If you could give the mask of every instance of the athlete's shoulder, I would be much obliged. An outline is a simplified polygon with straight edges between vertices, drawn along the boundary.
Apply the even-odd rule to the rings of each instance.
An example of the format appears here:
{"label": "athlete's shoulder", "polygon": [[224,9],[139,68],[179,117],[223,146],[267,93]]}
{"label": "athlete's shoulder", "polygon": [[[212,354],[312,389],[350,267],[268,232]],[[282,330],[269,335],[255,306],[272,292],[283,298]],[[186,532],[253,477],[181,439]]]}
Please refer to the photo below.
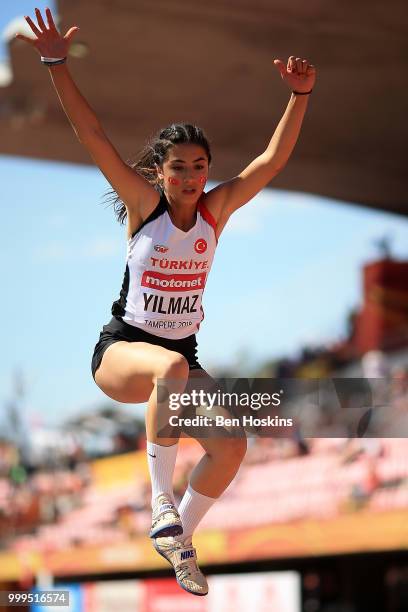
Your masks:
{"label": "athlete's shoulder", "polygon": [[222,188],[225,184],[221,184],[206,193],[203,193],[201,199],[200,198],[201,206],[208,212],[208,218],[212,218],[210,223],[214,229],[217,242],[228,220],[228,216],[225,215],[225,198],[226,190]]}
{"label": "athlete's shoulder", "polygon": [[207,223],[216,231],[217,226],[217,222],[213,215],[209,209],[206,203],[205,198],[201,197],[198,203],[197,207],[198,211],[202,218]]}
{"label": "athlete's shoulder", "polygon": [[128,238],[134,238],[142,229],[144,227],[149,223],[154,221],[167,211],[167,201],[165,196],[163,192],[158,192],[156,201],[154,206],[150,208],[147,214],[131,232],[128,226]]}
{"label": "athlete's shoulder", "polygon": [[211,215],[215,221],[217,223],[220,218],[222,210],[223,204],[223,195],[222,191],[217,186],[206,193],[203,193],[200,199],[200,202]]}

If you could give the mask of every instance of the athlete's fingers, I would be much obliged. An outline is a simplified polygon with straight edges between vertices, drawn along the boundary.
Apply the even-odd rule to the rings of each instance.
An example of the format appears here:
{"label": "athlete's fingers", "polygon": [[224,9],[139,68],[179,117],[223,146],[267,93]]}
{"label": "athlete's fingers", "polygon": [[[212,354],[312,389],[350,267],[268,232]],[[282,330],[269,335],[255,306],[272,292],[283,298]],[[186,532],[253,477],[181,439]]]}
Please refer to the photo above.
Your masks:
{"label": "athlete's fingers", "polygon": [[290,56],[288,60],[287,68],[288,72],[290,72],[294,71],[294,68],[296,64],[294,56]]}
{"label": "athlete's fingers", "polygon": [[301,74],[302,72],[302,62],[301,58],[297,57],[296,60],[296,67],[298,74]]}
{"label": "athlete's fingers", "polygon": [[36,40],[34,39],[32,39],[24,35],[17,33],[16,35],[15,33],[15,38],[21,40],[22,40],[30,44],[32,44],[36,42]]}
{"label": "athlete's fingers", "polygon": [[48,8],[46,8],[46,13],[48,25],[50,30],[57,32],[57,29],[52,16],[51,10]]}
{"label": "athlete's fingers", "polygon": [[43,33],[47,31],[47,28],[45,24],[41,13],[39,9],[37,8],[36,7],[35,11],[38,23],[40,28]]}
{"label": "athlete's fingers", "polygon": [[33,32],[38,38],[40,37],[42,33],[37,27],[28,15],[27,17],[26,15],[25,19]]}
{"label": "athlete's fingers", "polygon": [[71,27],[64,36],[63,38],[69,42],[71,41],[72,37],[76,34],[79,29],[78,27],[74,26],[75,27]]}
{"label": "athlete's fingers", "polygon": [[282,76],[286,73],[286,67],[282,60],[278,59],[274,59],[274,64],[277,68]]}
{"label": "athlete's fingers", "polygon": [[316,69],[314,65],[310,64],[308,64],[307,70],[307,74],[308,76],[316,72]]}
{"label": "athlete's fingers", "polygon": [[305,74],[306,74],[307,70],[308,63],[307,60],[303,60],[302,63],[302,73]]}

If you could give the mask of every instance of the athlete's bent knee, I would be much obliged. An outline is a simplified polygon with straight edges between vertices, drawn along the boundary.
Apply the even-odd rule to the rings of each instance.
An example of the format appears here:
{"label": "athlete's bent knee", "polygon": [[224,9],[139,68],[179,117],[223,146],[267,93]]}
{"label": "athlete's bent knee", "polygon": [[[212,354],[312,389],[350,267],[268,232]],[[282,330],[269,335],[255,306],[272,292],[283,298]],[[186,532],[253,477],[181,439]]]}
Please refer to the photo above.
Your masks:
{"label": "athlete's bent knee", "polygon": [[158,368],[157,373],[157,378],[168,379],[178,379],[187,380],[189,375],[189,365],[187,359],[182,355],[178,353],[173,351],[169,351],[168,354]]}

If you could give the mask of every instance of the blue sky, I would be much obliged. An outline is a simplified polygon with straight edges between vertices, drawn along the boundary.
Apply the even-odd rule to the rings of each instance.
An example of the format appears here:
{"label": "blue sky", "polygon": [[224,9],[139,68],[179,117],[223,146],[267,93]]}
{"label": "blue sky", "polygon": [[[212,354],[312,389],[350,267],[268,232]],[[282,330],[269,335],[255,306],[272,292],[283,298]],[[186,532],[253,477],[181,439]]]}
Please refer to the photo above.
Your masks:
{"label": "blue sky", "polygon": [[[12,375],[16,368],[22,368],[27,384],[26,417],[40,416],[43,422],[51,425],[107,399],[96,386],[90,372],[91,355],[101,327],[110,319],[110,305],[118,297],[124,272],[126,248],[125,229],[116,222],[112,210],[101,205],[102,195],[110,186],[97,168],[0,156],[0,173],[2,181],[2,227],[3,297],[1,304],[3,350],[0,357],[0,409],[12,393]],[[393,253],[400,258],[408,259],[408,222],[400,217],[305,194],[270,189],[263,192],[234,215],[221,238],[204,298],[205,316],[199,335],[199,359],[210,371],[218,364],[230,364],[246,351],[249,366],[262,359],[294,354],[304,343],[332,342],[344,336],[346,313],[361,300],[361,266],[379,255],[374,241],[386,234],[391,236]],[[16,13],[11,6],[0,5],[0,32]],[[18,2],[18,10],[32,15],[34,6],[45,7],[48,3]]]}

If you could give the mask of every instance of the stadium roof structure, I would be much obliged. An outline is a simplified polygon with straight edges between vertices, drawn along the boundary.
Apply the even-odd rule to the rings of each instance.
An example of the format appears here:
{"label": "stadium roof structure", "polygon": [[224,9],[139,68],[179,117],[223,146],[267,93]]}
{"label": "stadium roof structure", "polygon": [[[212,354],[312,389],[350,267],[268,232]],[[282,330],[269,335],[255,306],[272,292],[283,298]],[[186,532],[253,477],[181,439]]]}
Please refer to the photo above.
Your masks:
{"label": "stadium roof structure", "polygon": [[[262,0],[208,0],[204,3],[192,3],[181,0],[138,0],[90,0],[86,3],[59,0],[60,29],[64,32],[72,25],[80,25],[69,63],[73,76],[124,160],[134,155],[149,135],[171,122],[183,121],[201,124],[212,142],[214,162],[211,178],[222,181],[235,175],[265,148],[288,103],[290,93],[273,64],[275,57],[286,61],[290,55],[305,57],[317,67],[318,76],[298,143],[287,167],[273,180],[273,187],[316,194],[407,215],[406,155],[408,90],[403,77],[407,72],[407,25],[405,1],[394,0],[391,6],[378,0],[340,3],[315,0],[311,3]],[[10,44],[11,81],[0,88],[0,153],[87,164],[93,162],[77,141],[53,91],[47,69],[41,66],[37,54],[19,40]],[[15,23],[6,30],[11,38]]]}

